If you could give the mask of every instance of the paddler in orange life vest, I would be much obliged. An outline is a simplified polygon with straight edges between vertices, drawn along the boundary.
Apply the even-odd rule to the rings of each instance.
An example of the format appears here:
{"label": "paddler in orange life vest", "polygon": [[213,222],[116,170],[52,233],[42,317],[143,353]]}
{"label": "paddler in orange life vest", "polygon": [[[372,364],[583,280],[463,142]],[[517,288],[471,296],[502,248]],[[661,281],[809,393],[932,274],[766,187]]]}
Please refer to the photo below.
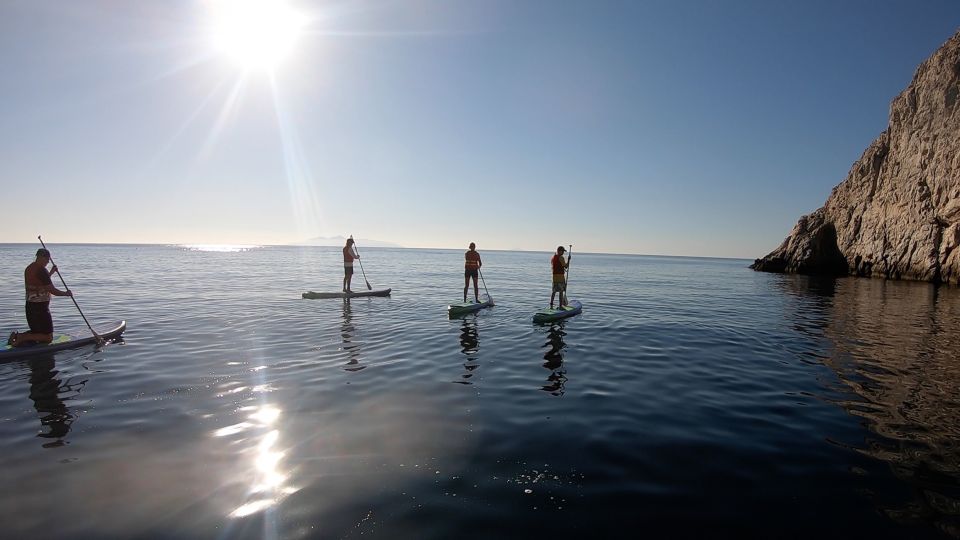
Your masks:
{"label": "paddler in orange life vest", "polygon": [[563,307],[567,305],[566,290],[566,270],[569,265],[570,258],[569,254],[564,262],[563,255],[566,251],[563,246],[559,246],[556,252],[551,259],[552,273],[552,291],[550,301],[550,308],[553,309],[555,295],[560,292],[560,302],[558,307]]}
{"label": "paddler in orange life vest", "polygon": [[351,282],[353,274],[353,261],[360,258],[354,248],[354,240],[352,237],[347,239],[345,247],[343,248],[344,274],[342,292],[352,292],[351,288]]}
{"label": "paddler in orange life vest", "polygon": [[466,302],[470,279],[473,279],[475,302],[480,303],[478,296],[478,278],[479,270],[482,266],[481,258],[476,249],[475,243],[471,242],[469,245],[469,250],[465,252],[465,283],[463,291],[463,301]]}
{"label": "paddler in orange life vest", "polygon": [[35,261],[26,267],[24,275],[26,298],[25,308],[29,331],[25,333],[12,332],[8,339],[7,344],[14,347],[30,343],[50,343],[53,338],[53,323],[49,308],[50,296],[73,296],[73,292],[69,290],[61,291],[53,285],[51,277],[57,270],[56,264],[48,271],[46,267],[50,262],[50,253],[46,248],[37,249]]}

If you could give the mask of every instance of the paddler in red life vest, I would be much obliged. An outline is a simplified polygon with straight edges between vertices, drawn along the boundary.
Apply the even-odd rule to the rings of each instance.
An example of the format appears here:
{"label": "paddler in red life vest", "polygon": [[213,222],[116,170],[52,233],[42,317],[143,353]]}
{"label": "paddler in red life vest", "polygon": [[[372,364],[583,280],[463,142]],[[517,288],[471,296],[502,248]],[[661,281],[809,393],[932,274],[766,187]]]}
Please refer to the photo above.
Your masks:
{"label": "paddler in red life vest", "polygon": [[558,307],[563,307],[567,305],[566,290],[566,270],[570,261],[569,254],[564,262],[563,255],[566,251],[563,246],[559,246],[556,252],[551,259],[552,273],[552,291],[550,301],[550,308],[552,309],[554,304],[554,300],[556,293],[560,292],[560,302]]}
{"label": "paddler in red life vest", "polygon": [[473,279],[475,302],[480,303],[478,296],[478,278],[479,270],[482,266],[481,258],[476,249],[475,243],[471,242],[469,245],[469,250],[465,252],[465,285],[463,291],[463,301],[466,302],[470,279]]}
{"label": "paddler in red life vest", "polygon": [[345,247],[343,249],[344,270],[343,287],[342,292],[352,292],[351,287],[351,282],[353,274],[353,261],[360,258],[354,248],[354,240],[352,237],[347,239]]}
{"label": "paddler in red life vest", "polygon": [[53,285],[51,277],[57,270],[56,264],[49,271],[45,268],[50,262],[50,253],[46,248],[37,249],[35,261],[26,267],[24,274],[26,301],[25,306],[26,316],[30,331],[26,333],[11,333],[6,344],[14,347],[30,343],[51,343],[53,336],[53,323],[49,308],[51,295],[56,296],[72,296],[71,290],[61,291]]}

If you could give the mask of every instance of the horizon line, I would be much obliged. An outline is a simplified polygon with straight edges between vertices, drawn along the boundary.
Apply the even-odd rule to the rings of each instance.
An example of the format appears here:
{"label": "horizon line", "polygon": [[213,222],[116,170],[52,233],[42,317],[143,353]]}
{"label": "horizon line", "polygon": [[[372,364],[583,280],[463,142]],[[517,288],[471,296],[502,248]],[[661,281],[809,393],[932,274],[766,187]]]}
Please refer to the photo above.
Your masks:
{"label": "horizon line", "polygon": [[[279,247],[324,248],[337,248],[338,246],[311,245],[295,243],[281,244],[261,244],[182,242],[144,243],[116,242],[63,242],[51,245],[81,246],[86,245],[139,246],[230,246],[250,248]],[[627,256],[665,257],[734,260],[756,260],[751,258],[698,255],[674,255],[650,253],[623,253],[588,251],[584,250],[577,253],[593,255]],[[364,249],[396,249],[460,251],[464,248],[438,247],[411,247],[399,245],[391,246],[378,246],[373,245],[364,247]],[[552,250],[506,249],[488,248],[482,251],[532,253],[552,253]],[[0,242],[0,245],[30,245],[34,242]]]}

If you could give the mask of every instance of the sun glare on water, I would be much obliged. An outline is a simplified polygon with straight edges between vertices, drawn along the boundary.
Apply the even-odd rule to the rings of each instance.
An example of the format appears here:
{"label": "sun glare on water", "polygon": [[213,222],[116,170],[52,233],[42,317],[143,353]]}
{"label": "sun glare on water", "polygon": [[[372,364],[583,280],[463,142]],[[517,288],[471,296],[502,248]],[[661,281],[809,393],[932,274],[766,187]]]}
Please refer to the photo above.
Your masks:
{"label": "sun glare on water", "polygon": [[233,253],[249,251],[261,247],[257,245],[233,244],[182,244],[178,246],[189,251],[208,252],[214,252]]}
{"label": "sun glare on water", "polygon": [[305,17],[283,0],[213,0],[211,3],[213,30],[212,36],[214,47],[244,69],[259,69],[270,70],[276,67],[293,49],[296,41],[306,22]]}

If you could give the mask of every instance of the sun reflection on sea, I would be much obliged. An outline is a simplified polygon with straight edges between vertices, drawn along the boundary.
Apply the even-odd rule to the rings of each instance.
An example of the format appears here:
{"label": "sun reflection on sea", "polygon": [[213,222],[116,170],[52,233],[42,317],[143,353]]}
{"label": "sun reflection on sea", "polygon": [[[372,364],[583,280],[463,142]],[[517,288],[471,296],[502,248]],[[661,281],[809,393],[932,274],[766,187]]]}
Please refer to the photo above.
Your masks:
{"label": "sun reflection on sea", "polygon": [[277,447],[281,433],[276,427],[283,410],[269,404],[260,406],[243,407],[239,410],[248,413],[245,421],[213,431],[214,437],[229,437],[253,430],[266,428],[270,430],[260,436],[256,446],[249,450],[250,470],[238,472],[238,475],[249,475],[250,485],[246,501],[227,515],[233,518],[245,517],[271,508],[287,496],[298,490],[285,484],[289,476],[281,467],[286,451]]}
{"label": "sun reflection on sea", "polygon": [[263,246],[257,245],[231,244],[182,244],[177,247],[183,248],[189,251],[212,252],[219,252],[232,253],[248,251]]}

